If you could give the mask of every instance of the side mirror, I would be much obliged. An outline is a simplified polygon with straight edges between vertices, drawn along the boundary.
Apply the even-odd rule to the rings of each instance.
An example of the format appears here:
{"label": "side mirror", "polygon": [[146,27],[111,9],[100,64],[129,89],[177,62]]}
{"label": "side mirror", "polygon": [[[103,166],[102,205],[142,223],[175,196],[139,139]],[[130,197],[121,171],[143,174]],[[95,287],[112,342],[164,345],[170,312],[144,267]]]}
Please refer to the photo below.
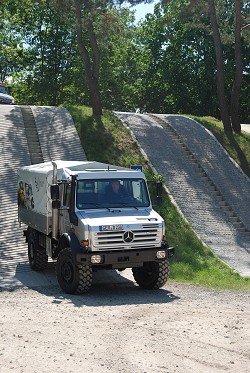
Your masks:
{"label": "side mirror", "polygon": [[59,200],[59,185],[55,184],[53,184],[50,189],[51,197],[52,201]]}
{"label": "side mirror", "polygon": [[156,202],[158,206],[161,203],[162,199],[162,182],[158,180],[157,182],[156,180],[156,186],[157,202]]}

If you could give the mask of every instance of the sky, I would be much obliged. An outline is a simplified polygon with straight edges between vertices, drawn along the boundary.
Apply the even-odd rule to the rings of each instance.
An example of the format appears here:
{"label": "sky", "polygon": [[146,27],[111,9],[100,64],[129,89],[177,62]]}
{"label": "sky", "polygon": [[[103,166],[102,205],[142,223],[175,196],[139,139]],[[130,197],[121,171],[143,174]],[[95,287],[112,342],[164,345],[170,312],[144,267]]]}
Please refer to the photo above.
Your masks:
{"label": "sky", "polygon": [[154,3],[148,4],[143,4],[143,3],[138,5],[134,7],[131,7],[131,10],[136,10],[135,17],[136,17],[135,21],[136,23],[140,21],[141,19],[145,19],[144,18],[147,13],[153,13],[154,9],[155,3],[157,3],[157,1],[152,2]]}

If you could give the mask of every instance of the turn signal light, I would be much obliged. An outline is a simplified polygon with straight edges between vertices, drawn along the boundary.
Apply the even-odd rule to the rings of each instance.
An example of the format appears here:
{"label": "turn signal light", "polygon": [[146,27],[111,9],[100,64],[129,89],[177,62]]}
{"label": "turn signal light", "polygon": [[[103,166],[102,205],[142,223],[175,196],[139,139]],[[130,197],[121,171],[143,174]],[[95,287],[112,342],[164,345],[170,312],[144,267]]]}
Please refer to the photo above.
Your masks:
{"label": "turn signal light", "polygon": [[85,247],[89,246],[89,241],[87,240],[82,240],[81,243],[81,245]]}

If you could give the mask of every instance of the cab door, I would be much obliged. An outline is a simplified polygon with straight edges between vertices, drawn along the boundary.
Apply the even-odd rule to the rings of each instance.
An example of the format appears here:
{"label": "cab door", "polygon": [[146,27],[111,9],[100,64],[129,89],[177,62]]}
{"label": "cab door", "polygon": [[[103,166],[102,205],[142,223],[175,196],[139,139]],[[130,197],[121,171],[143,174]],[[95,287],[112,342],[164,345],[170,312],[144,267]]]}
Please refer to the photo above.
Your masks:
{"label": "cab door", "polygon": [[61,195],[60,198],[62,202],[61,205],[61,207],[59,215],[59,227],[60,235],[61,235],[66,232],[69,232],[70,230],[71,224],[69,218],[69,211],[70,199],[71,185],[68,183],[66,183],[62,185]]}

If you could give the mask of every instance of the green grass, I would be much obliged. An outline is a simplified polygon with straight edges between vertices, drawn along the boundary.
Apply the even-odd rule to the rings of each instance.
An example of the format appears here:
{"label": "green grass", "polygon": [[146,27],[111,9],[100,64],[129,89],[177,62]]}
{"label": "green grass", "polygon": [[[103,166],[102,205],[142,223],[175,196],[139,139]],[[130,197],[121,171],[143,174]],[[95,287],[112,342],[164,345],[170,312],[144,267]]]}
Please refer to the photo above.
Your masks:
{"label": "green grass", "polygon": [[128,167],[132,164],[142,164],[144,168],[148,169],[146,160],[143,157],[138,151],[138,147],[132,139],[129,132],[112,113],[105,111],[101,119],[92,116],[92,111],[90,108],[83,106],[74,106],[66,106],[73,118],[79,135],[84,149],[86,153],[88,160],[91,160]]}
{"label": "green grass", "polygon": [[223,146],[227,151],[231,157],[235,160],[245,173],[247,175],[250,177],[250,133],[243,132],[239,135],[234,133],[226,133],[224,132],[222,123],[214,118],[208,117],[200,117],[188,115],[190,118],[194,119],[205,127],[210,130],[217,139]]}
{"label": "green grass", "polygon": [[[167,224],[166,230],[169,244],[175,247],[175,255],[171,260],[171,270],[170,281],[186,283],[218,289],[229,289],[250,291],[250,278],[242,278],[214,255],[210,249],[204,246],[192,230],[190,226],[177,210],[170,200],[169,196],[164,191],[161,203],[157,205],[152,181],[155,176],[140,151],[137,145],[131,137],[130,133],[112,113],[105,111],[102,118],[96,118],[92,116],[90,108],[82,106],[66,106],[73,118],[82,143],[88,159],[128,167],[132,164],[141,164],[148,179],[154,206],[154,207],[164,218]],[[250,145],[247,141],[246,146],[249,152]],[[208,121],[210,126],[213,126],[213,122]]]}

